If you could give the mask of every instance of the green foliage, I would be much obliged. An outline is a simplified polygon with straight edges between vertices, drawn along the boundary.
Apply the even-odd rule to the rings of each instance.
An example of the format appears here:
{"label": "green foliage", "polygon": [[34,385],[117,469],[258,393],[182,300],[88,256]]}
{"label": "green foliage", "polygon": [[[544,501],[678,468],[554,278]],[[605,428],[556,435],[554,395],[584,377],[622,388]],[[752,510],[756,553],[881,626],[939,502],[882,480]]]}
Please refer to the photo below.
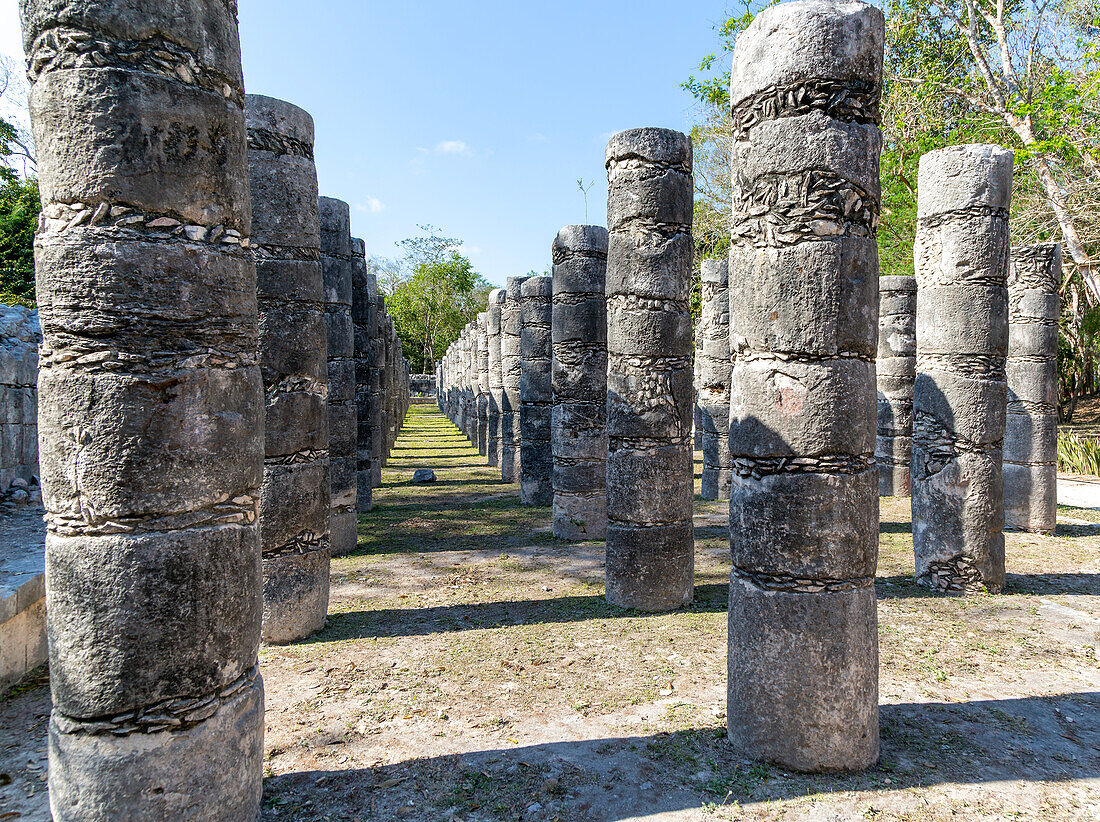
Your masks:
{"label": "green foliage", "polygon": [[1057,441],[1057,471],[1064,472],[1100,476],[1100,440],[1093,438],[1084,437],[1070,433],[1059,433]]}
{"label": "green foliage", "polygon": [[457,338],[465,325],[486,309],[491,286],[473,270],[470,261],[455,250],[456,242],[433,234],[426,238],[414,238],[401,242],[412,274],[397,284],[386,298],[386,305],[402,343],[404,355],[414,373],[433,373],[438,356]]}
{"label": "green foliage", "polygon": [[13,176],[0,183],[0,303],[34,306],[34,269],[33,242],[40,210],[39,195],[37,181],[33,179],[21,180]]}

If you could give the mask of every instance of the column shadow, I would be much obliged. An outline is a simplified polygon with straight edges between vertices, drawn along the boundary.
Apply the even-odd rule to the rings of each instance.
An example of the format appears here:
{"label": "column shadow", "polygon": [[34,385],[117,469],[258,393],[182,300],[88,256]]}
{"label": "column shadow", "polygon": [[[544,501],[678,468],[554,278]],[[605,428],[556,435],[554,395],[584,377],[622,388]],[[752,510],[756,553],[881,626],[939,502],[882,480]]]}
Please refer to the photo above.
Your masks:
{"label": "column shadow", "polygon": [[[728,743],[720,723],[668,733],[506,746],[448,755],[409,759],[376,768],[304,771],[267,777],[264,788],[264,820],[319,818],[350,820],[363,812],[369,818],[448,819],[454,814],[494,820],[537,818],[612,822],[719,805],[815,797],[818,802],[857,791],[880,797],[937,786],[978,786],[1009,782],[1060,783],[1100,778],[1100,692],[1082,692],[1056,696],[949,703],[905,703],[880,706],[882,751],[879,765],[863,773],[802,775],[748,760]],[[353,740],[316,730],[298,741],[306,748],[342,745]],[[926,799],[951,804],[934,793]]]}

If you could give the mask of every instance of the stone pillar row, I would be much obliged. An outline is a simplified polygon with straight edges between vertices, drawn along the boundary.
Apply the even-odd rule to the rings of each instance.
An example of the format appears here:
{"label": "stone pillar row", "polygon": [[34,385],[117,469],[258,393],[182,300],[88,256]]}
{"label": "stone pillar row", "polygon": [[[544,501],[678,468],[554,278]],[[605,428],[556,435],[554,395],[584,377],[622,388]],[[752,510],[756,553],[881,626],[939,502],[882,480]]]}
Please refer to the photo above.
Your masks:
{"label": "stone pillar row", "polygon": [[1057,433],[1059,389],[1057,379],[1058,321],[1060,312],[1059,291],[1062,279],[1061,244],[1040,244],[1011,249],[1008,277],[1009,330],[1006,369],[1007,391],[1006,428],[1003,455],[1005,522],[1007,527],[1034,532],[1051,533],[1055,531],[1057,511]]}
{"label": "stone pillar row", "polygon": [[552,477],[552,534],[559,539],[600,540],[606,536],[607,382],[607,336],[605,291],[608,233],[603,227],[576,225],[563,227],[553,242],[552,372],[551,376],[553,403],[551,423]]}
{"label": "stone pillar row", "polygon": [[275,643],[288,643],[316,633],[324,623],[328,605],[330,550],[330,476],[327,345],[316,169],[313,158],[314,123],[308,112],[283,101],[251,94],[246,101],[250,179],[260,321],[260,362],[265,395],[265,459],[259,511],[264,575],[263,640]]}
{"label": "stone pillar row", "polygon": [[692,602],[694,565],[692,417],[692,331],[689,304],[693,263],[692,221],[693,215],[692,142],[686,135],[666,129],[644,128],[613,135],[604,153],[609,187],[607,211],[609,235],[606,275],[607,319],[607,467],[606,597],[612,605],[660,612],[682,607]]}
{"label": "stone pillar row", "polygon": [[[410,405],[409,366],[343,202],[318,197],[311,116],[288,102],[244,94],[235,3],[211,0],[155,4],[20,0],[43,212],[34,245],[42,337],[39,365],[40,467],[46,516],[47,606],[53,707],[48,727],[51,813],[55,820],[255,820],[261,801],[264,695],[257,662],[258,642],[290,643],[322,628],[328,606],[330,554],[353,550],[357,515],[368,510]],[[802,771],[860,770],[878,758],[876,570],[880,479],[888,470],[891,494],[904,490],[904,438],[912,436],[910,467],[917,580],[942,592],[1004,586],[1004,522],[1039,532],[1054,528],[1055,370],[1060,254],[1057,246],[1008,249],[1012,153],[995,146],[954,146],[921,158],[915,260],[915,368],[911,282],[884,283],[880,326],[877,254],[883,13],[856,0],[805,0],[763,10],[738,38],[731,71],[733,203],[729,262],[704,264],[698,378],[705,496],[730,496],[728,736],[744,754]],[[530,505],[551,505],[555,536],[606,541],[606,598],[614,605],[655,612],[689,605],[693,595],[692,450],[692,144],[686,134],[648,127],[615,134],[606,148],[609,228],[566,226],[552,245],[553,276],[511,277],[445,354],[438,368],[439,405]],[[875,426],[876,352],[888,421]],[[913,373],[911,428],[906,424],[908,376]]]}
{"label": "stone pillar row", "polygon": [[263,688],[257,665],[257,644],[293,642],[322,628],[328,607],[330,555],[354,549],[357,511],[368,510],[380,462],[397,437],[409,400],[407,365],[366,263],[364,243],[351,239],[347,204],[318,196],[311,116],[289,102],[244,94],[235,3],[189,0],[159,11],[154,6],[25,0],[20,7],[31,85],[30,114],[39,151],[43,216],[36,240],[37,284],[43,334],[40,374],[41,470],[47,518],[48,617],[54,706],[49,727],[52,815],[57,820],[234,820],[258,818],[262,772]]}

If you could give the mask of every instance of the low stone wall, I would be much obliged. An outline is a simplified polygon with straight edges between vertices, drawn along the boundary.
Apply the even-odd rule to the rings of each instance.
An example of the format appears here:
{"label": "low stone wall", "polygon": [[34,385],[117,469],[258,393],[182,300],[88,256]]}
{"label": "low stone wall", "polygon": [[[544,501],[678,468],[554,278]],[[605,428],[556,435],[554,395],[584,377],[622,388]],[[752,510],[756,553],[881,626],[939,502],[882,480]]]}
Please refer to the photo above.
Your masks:
{"label": "low stone wall", "polygon": [[0,693],[4,693],[32,670],[47,661],[45,612],[44,547],[45,530],[39,482],[37,437],[37,391],[38,345],[41,339],[38,312],[19,306],[0,305]]}
{"label": "low stone wall", "polygon": [[38,482],[37,415],[37,358],[38,344],[41,338],[37,312],[21,306],[0,306],[0,493],[8,493],[16,481],[16,491],[28,488],[32,497]]}
{"label": "low stone wall", "polygon": [[410,392],[414,395],[434,396],[436,392],[436,378],[434,374],[413,374],[409,376],[410,388]]}
{"label": "low stone wall", "polygon": [[8,502],[0,506],[0,694],[5,693],[31,671],[47,662],[47,647],[45,614],[44,543],[45,527],[42,508],[38,505],[18,505]]}

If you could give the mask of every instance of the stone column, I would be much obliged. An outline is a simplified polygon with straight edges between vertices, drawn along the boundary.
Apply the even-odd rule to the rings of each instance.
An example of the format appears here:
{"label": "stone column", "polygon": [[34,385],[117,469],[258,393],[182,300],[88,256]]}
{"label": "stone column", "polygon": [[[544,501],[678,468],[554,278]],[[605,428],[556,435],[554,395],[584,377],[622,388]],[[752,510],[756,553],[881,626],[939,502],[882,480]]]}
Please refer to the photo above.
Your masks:
{"label": "stone column", "polygon": [[1008,273],[1009,333],[1007,355],[1007,412],[1003,459],[1005,518],[1007,527],[1032,532],[1053,533],[1056,526],[1057,504],[1057,453],[1058,389],[1057,368],[1059,293],[1062,277],[1062,253],[1060,243],[1012,248]]}
{"label": "stone column", "polygon": [[441,395],[442,409],[445,416],[453,422],[453,415],[451,409],[451,391],[452,391],[450,379],[451,360],[453,349],[453,343],[444,354],[441,365]]}
{"label": "stone column", "polygon": [[609,251],[606,272],[608,369],[607,376],[607,423],[609,444],[607,462],[606,598],[613,605],[650,611],[672,610],[690,604],[693,594],[692,328],[689,306],[693,264],[692,219],[693,202],[692,145],[688,136],[666,129],[644,128],[617,133],[607,145]]}
{"label": "stone column", "polygon": [[475,319],[466,325],[465,351],[465,369],[467,434],[473,448],[479,449],[478,434],[478,375],[477,324]]}
{"label": "stone column", "polygon": [[265,464],[259,516],[263,552],[264,596],[263,640],[273,643],[287,643],[311,635],[323,626],[328,606],[330,551],[329,535],[330,477],[327,402],[327,346],[324,315],[316,170],[313,161],[313,120],[307,112],[284,101],[249,94],[246,102],[253,223],[260,315],[260,354],[265,393]]}
{"label": "stone column", "polygon": [[552,246],[553,276],[552,342],[553,348],[552,377],[553,410],[551,427],[553,500],[552,531],[556,538],[574,540],[603,540],[607,532],[606,471],[607,446],[606,405],[607,337],[605,288],[608,240],[607,230],[598,226],[573,225],[562,228]]}
{"label": "stone column", "polygon": [[459,346],[460,392],[460,427],[472,445],[476,445],[476,432],[471,420],[470,407],[470,374],[472,357],[470,351],[470,334],[469,323],[463,329],[460,339]]}
{"label": "stone column", "polygon": [[692,424],[693,446],[693,451],[701,451],[703,447],[703,441],[702,410],[699,391],[700,385],[700,369],[701,363],[699,354],[701,349],[701,325],[697,325],[694,335],[693,348],[693,420]]}
{"label": "stone column", "polygon": [[356,263],[350,231],[350,208],[346,202],[322,196],[319,200],[326,336],[328,344],[327,378],[328,390],[327,407],[329,435],[330,478],[330,544],[332,556],[341,556],[353,552],[357,541],[357,426],[354,329],[352,317],[352,287]]}
{"label": "stone column", "polygon": [[1006,384],[1005,363],[1008,341],[1007,275],[1009,252],[1008,212],[1012,185],[1013,152],[993,145],[964,145],[931,152],[920,159],[917,224],[914,252],[917,284],[917,372],[914,391],[913,451],[911,467],[913,530],[917,582],[942,592],[977,590],[1001,591],[1004,583],[1004,497],[1002,453],[1006,421]]}
{"label": "stone column", "polygon": [[488,443],[487,450],[488,466],[500,467],[501,447],[501,413],[503,402],[503,382],[501,368],[501,313],[506,292],[502,289],[495,289],[490,292],[487,325],[489,401],[488,414]]}
{"label": "stone column", "polygon": [[521,449],[520,483],[521,503],[526,505],[549,506],[553,503],[551,432],[552,399],[551,380],[552,343],[551,334],[553,281],[551,275],[528,278],[521,287],[521,400],[520,423]]}
{"label": "stone column", "polygon": [[50,679],[53,707],[49,723],[49,789],[52,818],[59,822],[160,819],[225,821],[258,818],[261,797],[264,697],[257,665],[262,593],[257,510],[263,463],[263,391],[259,368],[255,270],[249,248],[250,214],[241,67],[236,17],[230,4],[205,0],[173,5],[24,0],[20,3],[43,212],[35,242],[36,284],[43,338],[38,364],[40,465],[47,524],[46,560]]}
{"label": "stone column", "polygon": [[1011,248],[1008,275],[1009,332],[1007,354],[1007,411],[1003,458],[1005,521],[1007,527],[1032,532],[1053,533],[1056,527],[1057,507],[1057,438],[1058,404],[1057,352],[1058,346],[1059,292],[1062,276],[1062,253],[1060,243]]}
{"label": "stone column", "polygon": [[731,573],[729,628],[728,732],[731,742],[746,755],[800,771],[846,771],[869,767],[878,759],[877,620],[874,583],[878,538],[877,473],[874,460],[878,277],[876,233],[880,205],[879,168],[881,138],[878,126],[885,25],[881,11],[862,2],[813,0],[776,5],[760,13],[736,41],[731,78],[733,129],[731,244],[729,267],[732,343],[730,447],[734,468],[730,501]]}
{"label": "stone column", "polygon": [[728,259],[701,261],[702,312],[699,324],[700,344],[696,351],[698,370],[699,401],[703,459],[701,497],[710,500],[729,500],[732,473],[729,446],[730,375],[731,369],[729,312]]}
{"label": "stone column", "polygon": [[528,277],[507,277],[506,284],[506,295],[501,314],[501,357],[503,396],[501,432],[501,473],[503,482],[519,482],[521,474],[521,381],[522,371],[521,348],[521,330],[522,326],[521,293],[523,283]]}
{"label": "stone column", "polygon": [[478,425],[477,442],[479,453],[484,456],[488,456],[489,416],[489,381],[488,346],[488,316],[487,312],[477,314],[476,327],[477,374],[477,392],[476,396]]}
{"label": "stone column", "polygon": [[372,450],[372,486],[377,489],[381,484],[384,450],[384,415],[382,385],[385,356],[384,324],[385,316],[384,294],[376,294],[372,341],[371,398],[370,417]]}
{"label": "stone column", "polygon": [[468,436],[468,432],[465,417],[465,390],[464,381],[465,377],[464,356],[465,338],[467,332],[465,326],[460,332],[458,338],[454,344],[455,372],[455,424],[463,434]]}
{"label": "stone column", "polygon": [[358,513],[370,512],[373,506],[371,420],[371,396],[370,379],[373,314],[376,310],[374,275],[369,273],[366,265],[364,240],[352,237],[353,257],[352,317],[353,321],[356,423],[356,508]]}
{"label": "stone column", "polygon": [[913,276],[882,276],[879,281],[880,300],[878,353],[876,360],[878,399],[876,461],[879,468],[879,496],[908,496],[910,492],[910,462],[912,446],[913,395],[916,366],[916,281]]}
{"label": "stone column", "polygon": [[393,407],[392,396],[394,380],[393,363],[393,338],[392,319],[384,312],[382,318],[382,337],[383,343],[381,369],[382,425],[382,466],[384,467],[388,462],[393,440]]}

